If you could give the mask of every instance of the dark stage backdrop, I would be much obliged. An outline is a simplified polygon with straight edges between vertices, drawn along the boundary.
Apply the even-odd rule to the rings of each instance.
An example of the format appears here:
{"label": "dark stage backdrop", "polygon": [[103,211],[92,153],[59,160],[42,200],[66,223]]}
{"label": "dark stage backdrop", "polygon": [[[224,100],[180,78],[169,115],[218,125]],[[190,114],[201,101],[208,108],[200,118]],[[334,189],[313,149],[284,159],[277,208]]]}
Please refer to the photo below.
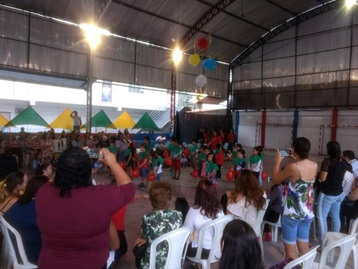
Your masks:
{"label": "dark stage backdrop", "polygon": [[211,128],[223,129],[225,134],[232,126],[232,115],[227,116],[223,115],[211,115],[195,113],[188,113],[184,110],[176,113],[174,135],[172,136],[178,138],[182,142],[190,143],[193,138],[197,138],[198,134],[198,130],[201,128],[206,128],[209,132],[212,136]]}

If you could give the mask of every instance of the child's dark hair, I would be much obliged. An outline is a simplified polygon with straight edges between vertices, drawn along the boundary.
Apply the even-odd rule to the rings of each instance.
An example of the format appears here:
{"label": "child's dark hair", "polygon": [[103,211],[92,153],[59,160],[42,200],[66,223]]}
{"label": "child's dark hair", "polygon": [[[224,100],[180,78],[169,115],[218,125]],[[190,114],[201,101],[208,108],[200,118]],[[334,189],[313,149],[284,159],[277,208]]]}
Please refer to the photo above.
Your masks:
{"label": "child's dark hair", "polygon": [[261,156],[261,152],[263,151],[263,147],[261,146],[257,146],[253,148],[258,152],[258,156]]}
{"label": "child's dark hair", "polygon": [[217,143],[216,145],[216,149],[221,149],[221,143]]}
{"label": "child's dark hair", "polygon": [[237,148],[242,149],[242,144],[238,143],[237,142],[236,147],[239,147]]}
{"label": "child's dark hair", "polygon": [[206,161],[207,160],[208,161],[209,154],[210,155],[212,155],[213,156],[212,161],[214,164],[216,162],[215,155],[213,152],[214,151],[210,151],[207,155]]}
{"label": "child's dark hair", "polygon": [[199,143],[198,142],[198,140],[194,138],[194,139],[191,140],[191,142]]}
{"label": "child's dark hair", "polygon": [[156,148],[155,153],[157,155],[162,157],[163,155],[163,150],[159,148]]}
{"label": "child's dark hair", "polygon": [[143,147],[146,151],[147,148],[147,144],[143,143],[142,144],[141,142],[140,147]]}
{"label": "child's dark hair", "polygon": [[237,151],[242,154],[244,157],[246,153],[245,150],[241,149],[240,149]]}

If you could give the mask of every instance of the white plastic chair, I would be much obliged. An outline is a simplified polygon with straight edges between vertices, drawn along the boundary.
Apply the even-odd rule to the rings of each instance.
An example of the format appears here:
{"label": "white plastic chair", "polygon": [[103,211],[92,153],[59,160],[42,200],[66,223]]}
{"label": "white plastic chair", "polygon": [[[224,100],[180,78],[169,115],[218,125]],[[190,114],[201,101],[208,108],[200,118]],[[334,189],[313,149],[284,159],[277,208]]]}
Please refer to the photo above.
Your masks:
{"label": "white plastic chair", "polygon": [[164,269],[178,269],[182,268],[185,260],[185,256],[187,249],[191,233],[192,233],[193,229],[189,227],[182,227],[167,233],[157,238],[151,243],[150,250],[150,258],[149,269],[155,269],[157,252],[157,245],[165,241],[169,242],[168,243],[168,250],[166,262]]}
{"label": "white plastic chair", "polygon": [[[211,264],[219,261],[221,257],[221,240],[224,229],[227,223],[234,219],[234,215],[226,215],[208,222],[200,228],[198,238],[198,245],[197,252],[195,257],[188,257],[186,258],[196,263],[200,263],[203,269],[209,269]],[[201,259],[203,247],[202,245],[204,237],[204,232],[208,229],[213,229],[213,239],[209,254],[207,259]]]}
{"label": "white plastic chair", "polygon": [[263,235],[263,230],[266,223],[272,227],[272,237],[271,241],[273,242],[277,242],[278,238],[278,234],[279,230],[277,229],[281,228],[281,214],[277,222],[272,222],[263,220],[262,225],[262,233]]}
{"label": "white plastic chair", "polygon": [[[343,238],[347,237],[348,235],[344,233],[334,232],[327,232],[325,236],[323,246],[336,241]],[[358,239],[352,248],[354,267],[354,269],[358,269]],[[349,234],[354,234],[358,233],[358,218],[350,221]],[[335,254],[334,249],[331,254],[328,258],[328,262],[333,262],[334,254]]]}
{"label": "white plastic chair", "polygon": [[317,250],[319,246],[317,245],[309,250],[307,253],[296,259],[288,263],[283,269],[289,269],[293,268],[297,265],[301,265],[301,269],[310,269],[313,263],[317,253]]}
{"label": "white plastic chair", "polygon": [[[253,226],[252,224],[252,227],[254,230],[258,238],[260,247],[261,248],[262,258],[263,260],[264,258],[264,253],[262,237],[262,228],[263,218],[265,214],[267,208],[269,204],[270,199],[266,199],[266,201],[264,207],[260,210],[252,209],[257,211],[256,221],[255,222]],[[249,215],[250,211],[245,214]],[[246,221],[247,223],[246,218],[244,218],[242,219]]]}
{"label": "white plastic chair", "polygon": [[[8,258],[5,269],[11,269],[9,268],[18,269],[26,269],[37,268],[37,266],[29,262],[26,255],[20,234],[5,220],[3,216],[0,215],[0,222],[2,231],[4,238],[5,244],[8,251]],[[15,248],[14,244],[12,240],[11,236],[12,234],[16,242],[17,247]],[[17,254],[18,254],[21,260],[19,260]]]}
{"label": "white plastic chair", "polygon": [[[357,234],[353,234],[347,236],[332,243],[325,245],[324,246],[325,241],[323,244],[323,248],[321,256],[319,263],[314,262],[311,268],[316,269],[314,268],[323,269],[329,268],[340,269],[345,268],[348,258],[352,248],[355,243],[357,238]],[[340,254],[334,267],[329,267],[331,266],[327,265],[329,255],[333,255],[331,253],[331,251],[336,248],[340,248]]]}

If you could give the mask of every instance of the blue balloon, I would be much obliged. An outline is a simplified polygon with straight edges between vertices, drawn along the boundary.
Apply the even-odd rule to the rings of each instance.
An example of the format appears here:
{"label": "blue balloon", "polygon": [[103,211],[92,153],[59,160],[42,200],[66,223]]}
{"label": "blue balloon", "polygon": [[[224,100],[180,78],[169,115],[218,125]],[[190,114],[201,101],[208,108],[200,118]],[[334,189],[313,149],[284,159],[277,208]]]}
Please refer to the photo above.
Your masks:
{"label": "blue balloon", "polygon": [[217,64],[216,60],[212,59],[213,58],[209,58],[205,60],[202,63],[204,69],[210,71],[215,69]]}

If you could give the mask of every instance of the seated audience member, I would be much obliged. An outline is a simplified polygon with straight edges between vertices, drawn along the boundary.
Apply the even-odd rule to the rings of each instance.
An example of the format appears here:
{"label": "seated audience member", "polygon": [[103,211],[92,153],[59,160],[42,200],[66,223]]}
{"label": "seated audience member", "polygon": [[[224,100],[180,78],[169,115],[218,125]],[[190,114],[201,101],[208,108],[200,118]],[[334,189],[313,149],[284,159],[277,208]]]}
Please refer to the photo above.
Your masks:
{"label": "seated audience member", "polygon": [[[141,223],[141,232],[142,236],[136,240],[135,245],[141,246],[145,244],[147,245],[144,257],[140,261],[136,259],[136,264],[137,268],[145,269],[149,268],[150,250],[150,246],[153,241],[160,236],[173,230],[180,228],[182,224],[182,214],[175,210],[169,208],[170,201],[172,197],[172,192],[170,184],[166,182],[156,181],[151,184],[149,191],[149,199],[153,208],[153,211],[143,216]],[[166,262],[167,246],[164,245],[157,255],[155,268],[163,268]]]}
{"label": "seated audience member", "polygon": [[256,178],[254,174],[249,170],[243,170],[235,179],[235,187],[234,191],[230,191],[226,192],[228,198],[227,200],[226,213],[234,215],[244,220],[253,227],[255,226],[257,214],[257,211],[265,207],[266,195],[262,188],[260,187]]}
{"label": "seated audience member", "polygon": [[261,249],[258,243],[255,232],[249,224],[242,220],[238,219],[234,219],[227,224],[224,229],[223,234],[221,241],[222,251],[222,255],[220,259],[219,269],[264,269],[265,267],[262,260]]}
{"label": "seated audience member", "polygon": [[26,254],[29,261],[34,264],[37,264],[40,251],[41,247],[41,234],[38,228],[36,217],[35,202],[36,204],[36,195],[39,188],[49,181],[48,177],[41,175],[34,177],[30,179],[27,185],[23,195],[20,196],[18,200],[12,207],[8,209],[4,215],[5,219],[18,231],[21,236]]}
{"label": "seated audience member", "polygon": [[[0,168],[1,166],[0,173],[0,181],[4,180],[6,176],[13,172],[16,172],[18,169],[17,160],[12,154],[8,153],[1,153],[1,151],[0,152]],[[1,144],[1,140],[0,142]],[[1,146],[0,149],[1,150]]]}
{"label": "seated audience member", "polygon": [[27,175],[22,172],[12,172],[2,181],[0,183],[0,213],[4,214],[9,208],[11,208],[18,199],[24,192],[24,190],[28,181],[28,179]]}
{"label": "seated audience member", "polygon": [[[271,192],[268,198],[270,201],[267,209],[266,210],[263,220],[275,223],[279,220],[279,217],[283,210],[283,205],[282,200],[284,188],[284,185],[280,184],[276,184],[271,187]],[[271,241],[272,237],[271,231],[271,227],[267,224],[265,224],[264,228],[263,241]]]}
{"label": "seated audience member", "polygon": [[352,187],[353,182],[355,177],[354,177],[351,164],[348,164],[345,172],[343,178],[342,185],[343,191],[345,196],[348,196],[350,194]]}
{"label": "seated audience member", "polygon": [[38,226],[42,234],[42,247],[38,262],[39,268],[49,268],[53,269],[74,268],[98,269],[106,266],[109,250],[110,241],[109,230],[111,218],[116,212],[132,200],[135,192],[135,187],[128,175],[116,162],[116,157],[105,148],[102,148],[104,165],[109,166],[116,180],[117,185],[92,185],[91,176],[91,162],[88,154],[82,148],[74,147],[64,151],[59,158],[53,183],[45,184],[38,192],[36,198],[36,207]]}
{"label": "seated audience member", "polygon": [[[190,208],[188,212],[184,223],[184,227],[190,227],[194,229],[193,241],[189,244],[187,252],[187,256],[191,257],[195,257],[197,251],[198,243],[199,232],[200,228],[208,222],[224,215],[217,197],[217,193],[216,189],[211,181],[204,179],[199,182],[196,191],[194,201],[194,205]],[[204,236],[202,259],[206,259],[208,257],[213,238],[213,231],[208,230]]]}
{"label": "seated audience member", "polygon": [[54,178],[54,170],[52,164],[48,162],[46,162],[41,164],[36,168],[35,175],[43,175],[47,177],[52,182]]}

